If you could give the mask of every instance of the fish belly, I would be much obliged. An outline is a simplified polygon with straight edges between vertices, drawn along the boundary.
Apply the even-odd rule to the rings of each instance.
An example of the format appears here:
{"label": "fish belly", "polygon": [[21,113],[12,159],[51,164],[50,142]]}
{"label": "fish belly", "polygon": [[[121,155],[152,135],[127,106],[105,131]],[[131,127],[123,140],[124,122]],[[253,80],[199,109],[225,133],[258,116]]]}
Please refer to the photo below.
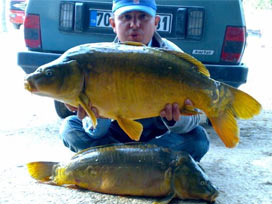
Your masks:
{"label": "fish belly", "polygon": [[158,77],[151,74],[120,71],[115,72],[111,73],[106,72],[102,75],[92,75],[89,80],[90,82],[87,87],[87,95],[89,96],[92,103],[98,110],[101,116],[116,119],[117,116],[121,116],[132,120],[157,116],[167,103],[179,103],[181,107],[187,97],[185,90],[189,90],[186,85],[177,82],[168,77]]}
{"label": "fish belly", "polygon": [[124,195],[151,196],[160,196],[167,195],[170,191],[172,171],[170,164],[173,159],[171,153],[161,148],[153,147],[155,146],[133,145],[124,146],[111,146],[104,148],[90,149],[92,150],[77,155],[67,166],[65,174],[70,175],[70,179],[72,178],[74,184],[87,189],[94,191],[112,194]]}
{"label": "fish belly", "polygon": [[78,174],[74,173],[75,184],[79,186],[93,191],[106,193],[111,194],[125,195],[146,196],[160,196],[167,195],[170,191],[170,183],[165,180],[164,173],[160,170],[149,167],[149,171],[146,166],[138,166],[136,165],[132,167],[127,164],[122,166],[107,165],[95,166],[86,166],[86,173],[78,172]]}

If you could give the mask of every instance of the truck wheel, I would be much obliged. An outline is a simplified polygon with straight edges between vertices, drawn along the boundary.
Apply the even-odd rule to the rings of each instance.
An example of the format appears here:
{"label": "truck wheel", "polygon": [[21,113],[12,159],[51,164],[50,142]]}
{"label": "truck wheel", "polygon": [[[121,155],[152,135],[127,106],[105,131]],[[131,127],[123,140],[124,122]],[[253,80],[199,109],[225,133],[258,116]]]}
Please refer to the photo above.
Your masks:
{"label": "truck wheel", "polygon": [[212,125],[209,119],[207,117],[206,119],[206,123],[210,126],[212,127]]}
{"label": "truck wheel", "polygon": [[57,114],[60,118],[64,118],[68,116],[73,115],[74,113],[68,110],[64,104],[58,101],[54,100],[55,109],[57,113]]}

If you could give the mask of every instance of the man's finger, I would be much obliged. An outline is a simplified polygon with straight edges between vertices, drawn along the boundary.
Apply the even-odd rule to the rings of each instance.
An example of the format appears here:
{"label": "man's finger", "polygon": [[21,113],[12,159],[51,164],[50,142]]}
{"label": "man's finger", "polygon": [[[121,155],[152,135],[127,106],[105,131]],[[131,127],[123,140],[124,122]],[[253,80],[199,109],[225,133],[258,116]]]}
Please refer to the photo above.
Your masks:
{"label": "man's finger", "polygon": [[92,107],[91,109],[95,115],[97,119],[98,118],[100,117],[98,111],[95,107]]}
{"label": "man's finger", "polygon": [[86,113],[84,109],[79,105],[77,112],[77,114],[78,118],[82,120],[86,115]]}
{"label": "man's finger", "polygon": [[192,105],[193,107],[193,104],[191,100],[190,99],[186,99],[184,103],[186,105]]}
{"label": "man's finger", "polygon": [[172,112],[172,104],[167,104],[165,108],[166,114],[166,116],[165,116],[168,121],[169,119],[169,121],[173,119]]}
{"label": "man's finger", "polygon": [[172,118],[174,121],[178,121],[179,120],[180,114],[179,105],[176,103],[175,102],[172,106],[172,110],[173,118]]}
{"label": "man's finger", "polygon": [[166,117],[166,113],[165,110],[163,110],[160,112],[160,116],[163,118]]}

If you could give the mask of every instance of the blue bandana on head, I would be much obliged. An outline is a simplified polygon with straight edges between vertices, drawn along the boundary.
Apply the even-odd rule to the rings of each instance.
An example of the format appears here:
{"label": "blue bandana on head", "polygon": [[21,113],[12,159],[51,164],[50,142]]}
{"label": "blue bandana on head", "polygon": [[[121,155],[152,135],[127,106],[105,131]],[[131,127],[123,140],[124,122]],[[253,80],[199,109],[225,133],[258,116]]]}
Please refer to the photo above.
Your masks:
{"label": "blue bandana on head", "polygon": [[118,16],[127,12],[134,11],[141,11],[146,13],[152,16],[155,16],[157,8],[155,0],[113,0],[112,13],[113,13]]}

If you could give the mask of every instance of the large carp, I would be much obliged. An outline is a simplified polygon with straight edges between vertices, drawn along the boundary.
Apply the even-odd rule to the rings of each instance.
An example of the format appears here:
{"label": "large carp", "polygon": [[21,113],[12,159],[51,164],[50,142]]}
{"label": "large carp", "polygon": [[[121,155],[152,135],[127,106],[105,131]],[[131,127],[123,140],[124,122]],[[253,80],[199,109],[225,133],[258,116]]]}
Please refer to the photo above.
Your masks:
{"label": "large carp", "polygon": [[188,199],[200,199],[213,202],[218,195],[217,189],[212,185],[207,176],[190,155],[184,152],[176,152],[165,148],[147,144],[121,144],[119,145],[112,145],[90,148],[85,150],[75,155],[68,163],[44,162],[32,162],[27,164],[30,175],[36,179],[44,182],[48,182],[52,184],[61,185],[69,184],[93,191],[111,194],[121,195],[144,196],[160,197],[165,196],[163,203],[169,203],[173,198]]}
{"label": "large carp", "polygon": [[33,73],[27,76],[25,80],[25,88],[35,94],[48,96],[60,101],[76,106],[81,105],[92,119],[95,128],[96,120],[94,114],[88,106],[89,102],[98,109],[99,114],[107,118],[115,119],[128,136],[134,140],[139,140],[143,129],[142,125],[138,122],[133,120],[144,118],[158,116],[167,103],[178,103],[183,114],[194,114],[198,112],[189,106],[184,106],[184,102],[188,97],[193,103],[195,108],[202,110],[210,120],[213,127],[224,143],[228,147],[233,147],[239,142],[239,129],[235,118],[248,119],[259,113],[261,109],[261,105],[253,98],[240,90],[214,80],[210,78],[208,71],[202,63],[191,56],[184,53],[148,47],[138,43],[129,42],[125,44],[107,43],[101,43],[85,44],[72,48],[64,53],[61,57],[50,63],[41,66]]}

